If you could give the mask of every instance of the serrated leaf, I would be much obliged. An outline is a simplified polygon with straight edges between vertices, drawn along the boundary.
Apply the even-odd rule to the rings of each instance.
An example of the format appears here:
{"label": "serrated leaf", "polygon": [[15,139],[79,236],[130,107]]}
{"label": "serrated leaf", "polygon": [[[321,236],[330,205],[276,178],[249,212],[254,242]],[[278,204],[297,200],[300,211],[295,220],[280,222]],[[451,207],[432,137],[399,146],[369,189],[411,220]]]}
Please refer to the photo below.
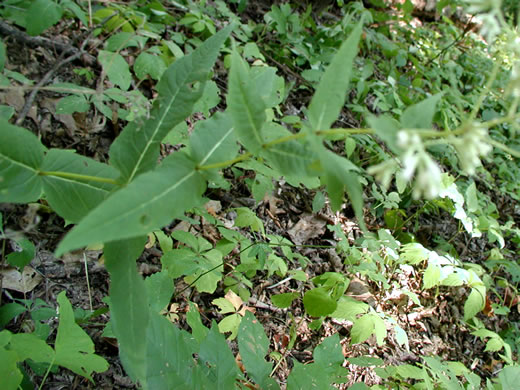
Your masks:
{"label": "serrated leaf", "polygon": [[351,331],[351,344],[361,343],[365,341],[374,333],[375,329],[374,316],[370,314],[365,314],[354,322]]}
{"label": "serrated leaf", "polygon": [[263,327],[255,317],[250,312],[246,312],[239,329],[238,336],[238,342],[240,355],[243,363],[248,375],[252,378],[259,387],[263,389],[277,388],[276,383],[273,379],[269,377],[272,370],[272,364],[267,362],[264,358],[267,354],[269,346],[269,341],[266,336]]}
{"label": "serrated leaf", "polygon": [[118,53],[111,52],[103,50],[100,50],[98,56],[98,60],[102,66],[104,71],[107,74],[109,81],[118,86],[123,90],[126,91],[130,86],[132,79],[128,64],[122,56]]}
{"label": "serrated leaf", "polygon": [[337,306],[337,302],[332,298],[328,292],[328,289],[321,287],[309,290],[304,294],[303,301],[305,310],[310,316],[317,317],[326,316],[332,314],[336,310]]}
{"label": "serrated leaf", "polygon": [[271,296],[271,300],[274,305],[280,308],[285,308],[290,307],[294,299],[298,298],[299,294],[297,293],[283,293],[281,294]]}
{"label": "serrated leaf", "polygon": [[40,196],[42,189],[42,181],[38,171],[43,161],[45,148],[34,134],[27,130],[10,124],[5,119],[0,119],[0,202],[21,203],[26,203],[36,201]]}
{"label": "serrated leaf", "polygon": [[135,74],[140,80],[145,79],[148,74],[153,80],[159,80],[162,75],[166,69],[166,65],[161,57],[146,52],[142,52],[137,58],[134,63],[133,68]]}
{"label": "serrated leaf", "polygon": [[234,388],[235,383],[238,372],[234,357],[224,337],[219,332],[217,327],[214,323],[204,341],[200,344],[199,358],[204,365],[209,368],[208,376],[213,384],[212,388],[225,390]]}
{"label": "serrated leaf", "polygon": [[111,241],[145,235],[166,225],[173,219],[182,215],[186,209],[193,207],[199,203],[205,187],[205,182],[196,171],[193,162],[188,159],[181,153],[174,153],[165,159],[160,167],[154,171],[143,174],[126,187],[116,192],[92,211],[74,228],[68,233],[58,247],[57,256],[74,249],[94,243]]}
{"label": "serrated leaf", "polygon": [[481,286],[477,286],[472,289],[464,305],[464,320],[466,321],[472,318],[484,308],[485,304],[485,298],[486,294],[485,287]]}
{"label": "serrated leaf", "polygon": [[266,121],[266,116],[265,111],[267,107],[254,87],[251,80],[249,67],[236,51],[232,55],[232,59],[231,68],[229,76],[229,91],[227,99],[227,105],[233,121],[233,125],[238,139],[242,145],[252,153],[256,153],[260,151],[264,142],[264,137],[262,133],[262,128]]}
{"label": "serrated leaf", "polygon": [[413,129],[417,128],[424,129],[430,129],[432,126],[432,122],[436,109],[436,105],[443,95],[445,93],[438,93],[418,103],[408,107],[406,109],[403,113],[400,119],[401,127],[409,129]]}
{"label": "serrated leaf", "polygon": [[362,19],[356,26],[346,41],[341,46],[337,53],[323,75],[320,83],[312,99],[308,109],[308,115],[310,124],[313,131],[329,129],[333,122],[337,119],[344,104],[353,71],[353,63],[358,51],[358,45],[361,35],[364,21]]}
{"label": "serrated leaf", "polygon": [[[51,149],[45,156],[41,170],[47,173],[42,178],[43,186],[46,198],[52,208],[62,217],[71,222],[77,223],[108,196],[115,189],[119,187],[114,184],[107,182],[101,182],[95,179],[92,180],[88,177],[105,179],[115,181],[119,174],[114,168],[86,157],[77,154],[70,150]],[[60,176],[53,175],[52,172],[59,172]]]}
{"label": "serrated leaf", "polygon": [[34,36],[38,35],[59,21],[63,14],[63,10],[61,6],[54,1],[50,0],[34,0],[27,11],[26,28],[28,34]]}
{"label": "serrated leaf", "polygon": [[144,381],[146,377],[146,371],[147,367],[146,354],[147,347],[146,332],[149,322],[149,304],[146,286],[136,267],[136,260],[144,248],[145,241],[144,237],[131,240],[118,241],[106,244],[104,249],[105,265],[110,275],[111,280],[110,289],[110,304],[112,329],[118,339],[120,357],[126,371],[134,381]]}
{"label": "serrated leaf", "polygon": [[425,271],[423,275],[423,287],[424,289],[428,289],[438,285],[440,281],[441,274],[441,270],[439,266],[430,264]]}
{"label": "serrated leaf", "polygon": [[93,371],[99,373],[107,370],[109,366],[107,361],[103,358],[95,354],[94,344],[88,335],[75,323],[73,310],[71,305],[65,294],[64,290],[56,297],[59,305],[59,324],[55,344],[55,348],[56,354],[55,359],[55,363],[69,369],[77,374],[90,379]]}
{"label": "serrated leaf", "polygon": [[[130,182],[139,174],[154,169],[159,153],[159,145],[168,132],[192,113],[192,109],[197,100],[202,96],[205,81],[217,57],[220,48],[234,27],[230,25],[211,37],[189,55],[183,57],[176,61],[166,70],[157,86],[159,96],[156,100],[150,114],[150,118],[141,125],[138,120],[127,125],[119,137],[115,140],[110,149],[110,161],[121,173],[121,181]],[[201,84],[197,90],[193,90],[192,85],[197,82]]]}

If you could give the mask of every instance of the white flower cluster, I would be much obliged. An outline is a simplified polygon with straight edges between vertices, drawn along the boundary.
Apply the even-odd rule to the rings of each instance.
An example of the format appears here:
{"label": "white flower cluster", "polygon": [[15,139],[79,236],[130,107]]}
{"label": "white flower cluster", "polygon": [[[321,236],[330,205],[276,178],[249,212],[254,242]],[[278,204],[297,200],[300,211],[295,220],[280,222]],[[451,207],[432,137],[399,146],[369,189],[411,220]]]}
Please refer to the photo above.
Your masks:
{"label": "white flower cluster", "polygon": [[450,137],[448,140],[454,147],[458,153],[460,165],[463,171],[469,175],[473,175],[475,173],[475,169],[481,165],[481,158],[487,155],[492,150],[492,146],[487,142],[488,138],[487,128],[476,122],[472,122],[462,137]]}
{"label": "white flower cluster", "polygon": [[[403,130],[398,132],[398,146],[404,151],[400,158],[403,169],[397,175],[398,179],[405,183],[409,183],[415,175],[416,178],[412,193],[412,196],[416,199],[423,197],[431,199],[437,196],[441,188],[441,172],[438,166],[426,151],[419,135]],[[398,170],[399,166],[396,160],[387,160],[379,164],[371,167],[366,171],[375,177],[381,184],[384,188],[388,188],[393,176]]]}
{"label": "white flower cluster", "polygon": [[398,174],[403,181],[410,182],[415,174],[416,179],[413,189],[412,196],[416,199],[423,197],[429,199],[435,198],[439,194],[441,186],[441,170],[431,157],[426,151],[419,135],[411,133],[402,129],[398,134],[398,145],[404,152],[401,157],[403,168]]}
{"label": "white flower cluster", "polygon": [[476,18],[482,25],[480,32],[480,34],[487,39],[488,43],[492,43],[501,30],[501,25],[497,17],[497,16],[501,11],[502,0],[466,0],[467,7],[466,9],[469,14],[478,14]]}

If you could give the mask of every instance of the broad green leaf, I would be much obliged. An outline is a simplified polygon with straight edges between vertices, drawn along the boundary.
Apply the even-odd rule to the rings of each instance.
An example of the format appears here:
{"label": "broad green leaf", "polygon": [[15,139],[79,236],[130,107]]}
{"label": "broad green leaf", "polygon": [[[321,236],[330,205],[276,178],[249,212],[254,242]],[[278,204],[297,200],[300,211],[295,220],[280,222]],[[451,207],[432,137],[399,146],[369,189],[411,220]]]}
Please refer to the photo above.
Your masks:
{"label": "broad green leaf", "polygon": [[213,385],[212,388],[226,390],[234,388],[238,372],[234,357],[223,335],[219,333],[217,326],[214,322],[204,341],[200,344],[199,357],[202,366],[209,368],[207,374]]}
{"label": "broad green leaf", "polygon": [[322,368],[322,367],[316,364],[310,364],[304,365],[294,360],[294,366],[287,380],[287,390],[316,389],[316,390],[333,389],[330,385],[330,376]]}
{"label": "broad green leaf", "polygon": [[231,333],[228,339],[233,341],[237,336],[242,317],[238,314],[235,313],[225,317],[218,324],[219,331],[222,333]]}
{"label": "broad green leaf", "polygon": [[94,344],[88,335],[75,322],[72,307],[66,295],[64,290],[56,297],[59,305],[59,324],[55,344],[55,348],[56,354],[54,363],[69,369],[77,374],[85,377],[91,379],[92,372],[102,372],[108,369],[108,362],[103,358],[94,354]]}
{"label": "broad green leaf", "polygon": [[58,256],[68,251],[93,243],[106,242],[145,235],[164,226],[183,214],[185,210],[195,206],[200,202],[205,186],[205,182],[196,171],[193,163],[186,156],[179,152],[173,154],[166,158],[158,169],[140,176],[126,187],[116,192],[92,211],[74,228],[68,233],[57,249]]}
{"label": "broad green leaf", "polygon": [[36,201],[40,196],[42,188],[42,181],[38,171],[43,161],[45,148],[34,134],[25,129],[11,125],[5,119],[0,119],[0,202],[25,203]]}
{"label": "broad green leaf", "polygon": [[26,28],[28,34],[34,36],[41,34],[42,32],[56,23],[62,18],[63,10],[59,4],[52,0],[34,0],[27,11]]}
{"label": "broad green leaf", "polygon": [[102,50],[99,51],[98,60],[102,65],[104,72],[107,74],[109,81],[118,86],[123,90],[126,91],[130,86],[132,79],[128,64],[125,60],[120,54]]}
{"label": "broad green leaf", "polygon": [[191,332],[194,338],[200,343],[204,340],[208,333],[208,329],[202,323],[201,319],[200,314],[197,307],[193,302],[189,302],[189,310],[186,315],[186,321],[191,328]]}
{"label": "broad green leaf", "polygon": [[386,326],[383,319],[380,317],[376,315],[372,315],[374,322],[374,330],[376,337],[377,344],[380,346],[383,346],[384,342],[385,337],[386,339],[387,333]]}
{"label": "broad green leaf", "polygon": [[238,340],[240,355],[248,376],[252,378],[259,387],[263,389],[273,389],[278,387],[273,379],[269,377],[272,370],[272,364],[267,362],[264,357],[268,354],[269,342],[266,336],[263,327],[257,319],[247,310],[242,321],[238,334]]}
{"label": "broad green leaf", "polygon": [[90,108],[90,104],[87,100],[84,95],[72,95],[60,99],[56,105],[56,114],[72,114],[76,112],[86,112]]}
{"label": "broad green leaf", "polygon": [[358,301],[351,297],[343,296],[338,301],[336,310],[329,317],[340,319],[346,319],[354,322],[359,314],[367,313],[370,307],[365,303]]}
{"label": "broad green leaf", "polygon": [[395,153],[397,153],[400,151],[397,145],[397,134],[399,130],[399,123],[395,119],[388,115],[383,115],[378,117],[372,116],[367,116],[367,121],[369,124],[375,131],[378,137],[385,142],[388,147]]}
{"label": "broad green leaf", "polygon": [[52,363],[55,355],[55,352],[45,341],[30,333],[19,333],[13,335],[10,341],[9,346],[10,349],[15,351],[18,355],[19,360],[22,361],[29,359],[39,363]]}
{"label": "broad green leaf", "polygon": [[266,121],[266,116],[265,111],[267,107],[256,90],[251,80],[249,67],[236,51],[232,55],[232,62],[229,77],[229,91],[227,99],[227,105],[233,121],[233,125],[240,143],[252,153],[256,153],[260,151],[264,142],[264,138],[262,132],[262,128]]}
{"label": "broad green leaf", "polygon": [[145,286],[147,290],[147,295],[152,298],[149,303],[151,311],[158,313],[166,307],[170,302],[172,296],[174,292],[174,286],[173,281],[165,270],[161,272],[157,272],[153,274],[145,279]]}
{"label": "broad green leaf", "polygon": [[236,142],[236,136],[233,130],[231,118],[228,114],[217,113],[209,119],[205,121],[198,121],[189,141],[190,153],[194,161],[200,166],[227,161],[236,157],[238,150],[238,145]]}
{"label": "broad green leaf", "polygon": [[502,387],[502,390],[516,390],[518,385],[520,382],[520,366],[507,366],[502,369],[502,371],[498,374],[498,378]]}
{"label": "broad green leaf", "polygon": [[344,104],[349,85],[353,67],[353,63],[358,51],[358,44],[361,36],[364,20],[362,19],[353,30],[349,37],[341,46],[339,50],[326,70],[308,108],[308,116],[311,128],[313,131],[329,129],[332,124],[338,117]]}
{"label": "broad green leaf", "polygon": [[375,329],[374,316],[370,314],[365,314],[354,322],[351,331],[351,343],[354,344],[361,343],[365,341],[374,333]]}
{"label": "broad green leaf", "polygon": [[6,60],[6,47],[3,41],[1,39],[0,42],[0,73],[3,72]]}
{"label": "broad green leaf", "polygon": [[210,388],[207,380],[205,383],[200,383],[204,378],[198,367],[195,364],[192,354],[192,348],[187,342],[186,332],[179,329],[166,319],[158,314],[151,313],[150,318],[150,323],[147,330],[147,334],[146,343],[148,347],[147,352],[142,358],[146,363],[146,379],[143,384],[145,388],[154,389],[179,389],[186,390]]}
{"label": "broad green leaf", "polygon": [[310,316],[317,317],[325,316],[329,315],[335,311],[337,307],[337,302],[332,298],[328,292],[328,289],[322,287],[318,287],[307,291],[304,296],[303,299],[305,310]]}
{"label": "broad green leaf", "polygon": [[263,223],[260,218],[257,217],[255,213],[251,210],[244,207],[236,208],[237,216],[233,224],[238,227],[250,227],[253,232],[259,232],[263,235],[265,235],[265,229]]}
{"label": "broad green leaf", "polygon": [[314,172],[310,169],[311,164],[315,163],[318,157],[307,147],[296,141],[289,141],[272,146],[267,149],[262,151],[261,156],[267,160],[273,168],[277,169],[280,173],[287,176],[302,177],[306,177],[313,176]]}
{"label": "broad green leaf", "polygon": [[146,330],[149,324],[149,308],[148,291],[142,278],[137,271],[136,260],[144,249],[145,237],[131,240],[126,240],[108,243],[104,247],[105,265],[110,275],[111,282],[110,289],[110,305],[112,329],[118,340],[120,357],[126,371],[133,380],[144,383],[147,368],[146,353],[147,349]]}
{"label": "broad green leaf", "polygon": [[[0,345],[0,376],[2,379],[2,387],[6,390],[17,390],[22,381],[23,376],[18,367],[19,359],[18,354],[14,351],[7,350],[4,346]],[[2,331],[2,333],[9,333],[6,331]]]}
{"label": "broad green leaf", "polygon": [[432,122],[436,109],[437,103],[443,95],[443,93],[438,93],[418,103],[408,107],[401,116],[400,121],[403,128],[413,129],[415,128],[428,129],[432,127]]}
{"label": "broad green leaf", "polygon": [[217,250],[212,250],[196,258],[197,266],[197,271],[191,275],[185,276],[185,282],[189,284],[193,283],[198,291],[201,292],[213,293],[216,289],[220,280],[222,279],[223,264],[222,259],[222,254]]}
{"label": "broad green leaf", "polygon": [[485,304],[486,290],[484,286],[475,286],[471,291],[464,305],[464,320],[466,321],[474,317],[479,312],[484,309]]}
{"label": "broad green leaf", "polygon": [[441,271],[440,267],[436,265],[430,264],[425,271],[423,277],[423,287],[424,289],[428,289],[438,285],[440,281],[441,275]]}
{"label": "broad green leaf", "polygon": [[29,264],[35,255],[35,248],[33,243],[27,239],[24,238],[16,242],[21,247],[21,251],[17,252],[13,252],[7,255],[7,262],[11,265],[16,267],[22,271],[25,267],[25,266]]}
{"label": "broad green leaf", "polygon": [[12,319],[28,310],[26,307],[17,303],[7,303],[0,306],[0,328],[4,328]]}
{"label": "broad green leaf", "polygon": [[[159,145],[168,132],[192,113],[193,106],[202,95],[204,88],[204,83],[217,57],[220,48],[234,27],[230,25],[211,37],[189,55],[181,58],[176,61],[166,70],[157,86],[159,96],[154,104],[149,118],[141,125],[138,120],[127,125],[119,137],[115,140],[110,149],[110,161],[121,173],[122,182],[131,182],[136,175],[154,169],[159,153]],[[201,83],[196,91],[191,87],[196,82]]]}
{"label": "broad green leaf", "polygon": [[286,308],[290,306],[294,300],[294,299],[298,298],[299,294],[294,292],[292,293],[284,293],[276,295],[271,296],[271,300],[275,306],[279,307],[280,308]]}
{"label": "broad green leaf", "polygon": [[166,69],[166,65],[161,57],[146,52],[142,52],[137,58],[133,66],[134,71],[136,76],[140,79],[144,79],[148,75],[155,80],[159,80],[162,75]]}
{"label": "broad green leaf", "polygon": [[465,194],[468,212],[472,213],[477,212],[480,208],[478,198],[478,191],[476,187],[475,182],[472,182],[467,188]]}
{"label": "broad green leaf", "polygon": [[345,359],[343,354],[338,333],[337,333],[332,336],[325,338],[315,349],[313,353],[314,360],[315,364],[319,365],[324,370],[331,372],[335,371],[337,367],[341,366]]}
{"label": "broad green leaf", "polygon": [[[95,179],[117,180],[118,172],[112,167],[94,160],[77,154],[70,150],[51,149],[46,155],[41,168],[46,174],[42,176],[43,186],[46,198],[53,210],[68,221],[77,223],[86,215],[106,198],[110,192],[117,188],[115,184],[107,182],[101,182]],[[57,171],[56,175],[52,174]]]}
{"label": "broad green leaf", "polygon": [[406,379],[414,379],[419,380],[424,379],[424,377],[428,375],[425,369],[410,365],[411,364],[404,364],[396,367],[397,371],[397,374]]}

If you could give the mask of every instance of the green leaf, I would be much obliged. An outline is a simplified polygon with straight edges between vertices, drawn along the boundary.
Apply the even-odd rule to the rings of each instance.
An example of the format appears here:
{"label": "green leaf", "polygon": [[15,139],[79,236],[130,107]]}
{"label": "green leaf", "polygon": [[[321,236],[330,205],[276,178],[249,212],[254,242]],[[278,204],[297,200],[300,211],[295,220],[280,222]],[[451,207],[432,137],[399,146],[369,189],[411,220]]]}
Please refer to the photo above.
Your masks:
{"label": "green leaf", "polygon": [[464,320],[466,321],[474,317],[479,312],[484,309],[485,304],[486,290],[484,286],[475,286],[471,291],[464,305]]}
{"label": "green leaf", "polygon": [[520,382],[520,366],[507,366],[502,369],[502,371],[498,374],[498,378],[502,387],[502,390],[516,390],[518,385]]}
{"label": "green leaf", "polygon": [[[110,161],[121,173],[121,179],[125,182],[131,182],[138,174],[154,169],[159,153],[160,143],[170,130],[192,113],[192,109],[197,100],[202,96],[204,88],[204,82],[207,78],[211,68],[216,60],[220,48],[234,27],[230,25],[211,37],[189,55],[181,58],[175,62],[166,70],[157,86],[159,95],[154,104],[149,118],[141,126],[138,120],[129,124],[111,146],[110,151]],[[201,84],[197,90],[193,90],[192,85],[197,82]]]}
{"label": "green leaf", "polygon": [[240,143],[252,153],[256,153],[260,151],[264,142],[262,128],[266,121],[266,116],[265,111],[267,107],[253,86],[248,66],[235,50],[232,55],[232,62],[229,77],[229,91],[227,99],[227,105],[233,121],[233,125]]}
{"label": "green leaf", "polygon": [[26,307],[17,303],[7,303],[0,306],[0,328],[4,328],[12,319],[21,314],[25,312],[27,309]]}
{"label": "green leaf", "polygon": [[58,22],[61,18],[63,14],[63,8],[53,0],[34,0],[27,11],[26,25],[27,33],[30,35],[35,36],[40,34],[45,30]]}
{"label": "green leaf", "polygon": [[[43,186],[46,198],[52,208],[61,216],[68,221],[77,223],[94,208],[102,202],[117,186],[112,183],[99,182],[96,178],[101,178],[115,181],[118,176],[118,172],[114,168],[86,157],[81,156],[70,150],[51,149],[45,156],[41,169],[48,174],[42,176]],[[52,172],[58,172],[65,175],[53,175]]]}
{"label": "green leaf", "polygon": [[133,380],[143,383],[146,377],[147,363],[146,357],[147,345],[146,333],[149,322],[149,308],[148,291],[142,278],[137,271],[136,260],[144,249],[145,237],[131,240],[118,241],[106,244],[104,249],[105,265],[110,275],[111,282],[110,287],[110,309],[112,329],[118,340],[120,357],[126,371]]}
{"label": "green leaf", "polygon": [[423,287],[424,289],[428,289],[438,285],[440,283],[441,271],[440,267],[436,265],[430,264],[425,271],[423,275]]}
{"label": "green leaf", "polygon": [[90,108],[90,104],[87,100],[84,95],[74,95],[61,98],[56,105],[56,114],[72,114],[76,112],[86,112]]}
{"label": "green leaf", "polygon": [[3,119],[0,119],[0,202],[7,202],[26,203],[35,201],[39,199],[42,188],[42,182],[38,171],[43,161],[45,148],[34,134],[27,130],[19,127],[13,126]]}
{"label": "green leaf", "polygon": [[250,227],[253,232],[259,232],[263,235],[265,235],[265,230],[262,221],[256,215],[253,211],[244,207],[236,208],[237,216],[233,224],[238,227]]}
{"label": "green leaf", "polygon": [[336,310],[329,317],[340,319],[346,319],[353,322],[355,321],[358,315],[366,313],[369,310],[370,306],[351,297],[343,296],[338,301]]}
{"label": "green leaf", "polygon": [[87,334],[75,322],[72,307],[66,295],[64,290],[56,297],[59,305],[59,324],[55,344],[56,355],[55,358],[55,363],[67,368],[79,375],[83,376],[91,380],[91,375],[93,371],[99,373],[107,370],[109,366],[107,361],[103,358],[94,354],[94,344]]}
{"label": "green leaf", "polygon": [[325,316],[329,315],[335,311],[337,307],[337,302],[330,295],[327,289],[323,287],[319,287],[307,291],[304,296],[303,299],[305,310],[310,316],[317,317]]}
{"label": "green leaf", "polygon": [[438,93],[418,103],[408,107],[403,113],[400,119],[401,124],[403,128],[412,129],[416,128],[425,129],[430,129],[432,126],[432,122],[436,109],[437,103],[443,95],[443,93]]}
{"label": "green leaf", "polygon": [[275,306],[276,306],[283,309],[288,307],[292,305],[293,300],[299,297],[298,293],[292,292],[294,293],[284,293],[276,295],[271,296],[271,300]]}
{"label": "green leaf", "polygon": [[313,354],[315,364],[319,365],[322,369],[327,371],[331,373],[341,366],[345,359],[342,350],[338,333],[326,338],[315,348]]}
{"label": "green leaf", "polygon": [[310,166],[317,160],[317,156],[307,147],[296,141],[291,141],[272,146],[267,150],[262,151],[261,156],[267,159],[271,166],[276,169],[285,176],[305,177],[314,176],[315,172],[311,171]]}
{"label": "green leaf", "polygon": [[133,67],[135,74],[140,80],[144,79],[148,75],[155,80],[159,80],[162,75],[166,69],[166,65],[161,57],[146,52],[142,52],[137,58],[134,63]]}
{"label": "green leaf", "polygon": [[104,71],[107,75],[110,81],[114,84],[118,86],[125,91],[129,89],[132,78],[129,68],[128,64],[125,60],[120,54],[102,50],[100,50],[98,56],[98,60],[102,66]]}
{"label": "green leaf", "polygon": [[92,211],[74,228],[68,233],[58,247],[57,256],[74,249],[93,243],[106,242],[145,235],[171,222],[175,218],[181,216],[185,210],[195,206],[200,202],[205,186],[205,182],[195,170],[194,164],[181,153],[174,153],[165,159],[160,167],[154,171],[143,174],[126,187],[116,192]]}
{"label": "green leaf", "polygon": [[252,378],[259,387],[263,389],[273,389],[278,387],[273,379],[269,377],[272,370],[272,364],[267,362],[264,357],[268,354],[269,342],[266,336],[263,327],[255,317],[247,310],[242,321],[238,334],[238,340],[240,355],[248,376]]}
{"label": "green leaf", "polygon": [[0,376],[2,379],[2,387],[7,390],[17,390],[22,381],[23,376],[18,367],[19,357],[16,351],[12,351],[5,349],[5,347],[13,335],[5,330],[0,333]]}
{"label": "green leaf", "polygon": [[345,101],[345,97],[348,90],[353,68],[353,63],[358,51],[358,45],[361,35],[364,21],[362,19],[354,29],[347,40],[343,43],[322,77],[321,81],[312,99],[308,109],[308,115],[311,128],[313,131],[329,129],[333,122],[337,119]]}
{"label": "green leaf", "polygon": [[201,319],[200,314],[197,307],[193,302],[189,302],[189,310],[186,315],[186,321],[191,328],[193,337],[200,343],[206,338],[208,332],[208,328],[203,325]]}
{"label": "green leaf", "polygon": [[17,352],[19,361],[23,361],[30,359],[38,363],[52,363],[56,352],[43,340],[33,334],[25,333],[13,334],[8,347]]}
{"label": "green leaf", "polygon": [[239,146],[236,142],[236,137],[232,125],[231,117],[226,113],[217,113],[207,120],[198,122],[190,138],[189,142],[190,154],[199,167],[200,166],[226,161],[232,159],[237,155]]}
{"label": "green leaf", "polygon": [[1,39],[0,42],[0,73],[2,73],[3,72],[7,56],[6,55],[6,47],[3,41]]}
{"label": "green leaf", "polygon": [[174,291],[173,281],[165,270],[161,272],[157,272],[153,274],[145,279],[145,286],[147,290],[147,295],[154,298],[149,301],[151,311],[158,313],[162,310],[169,304]]}
{"label": "green leaf", "polygon": [[22,248],[20,252],[14,252],[10,253],[7,257],[7,262],[11,265],[16,267],[22,270],[31,262],[35,255],[35,248],[32,242],[27,239],[22,239],[16,243]]}
{"label": "green leaf", "polygon": [[380,317],[376,315],[372,315],[374,322],[374,330],[376,337],[377,344],[380,346],[383,346],[384,342],[385,337],[386,339],[387,333],[386,326],[383,319]]}
{"label": "green leaf", "polygon": [[237,336],[242,317],[238,314],[233,314],[226,317],[218,323],[218,327],[220,332],[225,333],[230,332],[229,340],[234,340]]}
{"label": "green leaf", "polygon": [[396,367],[398,376],[399,375],[405,379],[414,379],[419,380],[424,379],[426,375],[427,377],[427,371],[426,373],[425,369],[410,365],[411,364],[404,364]]}
{"label": "green leaf", "polygon": [[369,124],[375,131],[378,137],[385,142],[388,147],[395,153],[397,153],[400,151],[397,145],[397,134],[399,130],[399,123],[395,119],[388,115],[384,115],[377,117],[371,115],[367,117],[367,121]]}
{"label": "green leaf", "polygon": [[234,357],[224,337],[219,332],[217,327],[214,322],[213,325],[207,336],[200,346],[199,357],[203,365],[209,368],[208,375],[213,385],[212,388],[226,390],[235,388],[235,383],[238,372]]}
{"label": "green leaf", "polygon": [[367,340],[375,331],[375,327],[374,316],[370,314],[365,314],[354,322],[351,331],[351,344],[361,343]]}

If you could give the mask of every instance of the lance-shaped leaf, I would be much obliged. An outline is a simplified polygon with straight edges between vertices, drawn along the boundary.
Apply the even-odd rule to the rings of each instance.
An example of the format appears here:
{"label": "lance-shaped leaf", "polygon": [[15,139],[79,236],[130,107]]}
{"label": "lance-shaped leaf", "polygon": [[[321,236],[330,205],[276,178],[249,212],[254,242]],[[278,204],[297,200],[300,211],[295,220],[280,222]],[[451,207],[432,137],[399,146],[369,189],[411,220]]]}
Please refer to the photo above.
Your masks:
{"label": "lance-shaped leaf", "polygon": [[444,93],[438,93],[438,94],[431,96],[424,100],[416,104],[407,107],[400,118],[401,124],[403,128],[418,128],[431,129],[433,118],[436,111],[436,105]]}
{"label": "lance-shaped leaf", "polygon": [[147,366],[146,355],[147,348],[146,337],[146,331],[149,324],[149,303],[146,286],[136,267],[136,260],[144,249],[145,239],[141,238],[117,241],[106,244],[104,249],[105,263],[107,269],[110,274],[110,311],[112,328],[118,340],[120,357],[126,371],[133,380],[145,383]]}
{"label": "lance-shaped leaf", "polygon": [[190,138],[190,154],[198,166],[202,166],[225,161],[232,159],[238,154],[238,146],[235,134],[233,130],[231,118],[228,113],[217,113],[209,119],[205,121],[199,121],[196,126]]}
{"label": "lance-shaped leaf", "polygon": [[352,73],[353,63],[358,51],[358,45],[362,30],[363,24],[363,18],[354,29],[347,40],[343,43],[322,77],[321,81],[310,103],[308,111],[308,116],[311,128],[313,131],[328,129],[338,117],[341,110],[344,104]]}
{"label": "lance-shaped leaf", "polygon": [[[77,155],[74,151],[66,150],[51,149],[45,156],[41,169],[46,174],[42,176],[44,192],[47,200],[54,211],[67,220],[75,223],[79,221],[106,198],[110,192],[118,187],[110,180],[115,181],[119,175],[118,171],[109,165],[101,163],[83,156]],[[107,179],[100,182],[99,179]]]}
{"label": "lance-shaped leaf", "polygon": [[232,61],[229,79],[229,92],[227,100],[228,107],[231,115],[238,140],[252,153],[257,153],[262,147],[264,140],[262,129],[266,121],[266,105],[256,89],[254,81],[252,80],[248,66],[236,51],[232,56]]}
{"label": "lance-shaped leaf", "polygon": [[0,118],[0,202],[26,203],[35,201],[40,197],[42,189],[42,179],[39,175],[39,169],[43,160],[45,148],[34,134],[27,130],[10,124],[6,121]]}
{"label": "lance-shaped leaf", "polygon": [[303,178],[314,176],[316,172],[313,172],[310,168],[312,164],[316,161],[317,157],[307,146],[295,141],[290,141],[271,146],[266,150],[261,152],[261,156],[267,159],[271,166],[284,175]]}
{"label": "lance-shaped leaf", "polygon": [[195,164],[184,154],[180,152],[173,154],[166,158],[158,169],[139,176],[126,187],[114,193],[89,214],[74,228],[68,233],[57,249],[58,256],[68,251],[93,243],[106,242],[145,235],[150,232],[170,223],[172,219],[181,216],[185,210],[195,206],[201,201],[201,196],[205,188],[205,181],[195,169]]}
{"label": "lance-shaped leaf", "polygon": [[[139,123],[139,119],[135,122],[130,123],[112,145],[110,149],[110,161],[121,173],[121,181],[127,183],[133,180],[136,175],[154,169],[159,153],[159,144],[169,131],[192,113],[193,106],[203,94],[205,82],[216,59],[220,48],[234,27],[230,25],[211,37],[189,55],[182,57],[175,62],[166,70],[157,86],[159,95],[150,113],[150,118],[143,123]],[[193,87],[195,83],[200,83],[197,89]]]}
{"label": "lance-shaped leaf", "polygon": [[332,209],[339,210],[343,201],[344,192],[346,191],[349,197],[359,224],[363,230],[366,230],[363,217],[363,191],[357,171],[360,169],[348,160],[337,155],[330,151],[323,148],[319,155],[321,164],[324,172],[322,178],[327,187]]}

